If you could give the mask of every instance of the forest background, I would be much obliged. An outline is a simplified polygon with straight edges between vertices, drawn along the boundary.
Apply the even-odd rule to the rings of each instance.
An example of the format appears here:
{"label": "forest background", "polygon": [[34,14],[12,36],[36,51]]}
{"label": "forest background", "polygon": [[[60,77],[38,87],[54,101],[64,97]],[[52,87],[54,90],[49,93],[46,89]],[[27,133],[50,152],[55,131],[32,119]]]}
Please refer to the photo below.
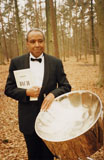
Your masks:
{"label": "forest background", "polygon": [[[12,106],[15,102],[7,99],[4,95],[4,87],[8,72],[8,69],[11,58],[21,55],[28,52],[26,46],[26,35],[29,30],[33,28],[38,28],[42,29],[45,35],[46,43],[46,48],[45,52],[52,55],[62,59],[69,81],[72,78],[71,82],[74,87],[73,90],[78,89],[87,89],[91,90],[95,92],[100,96],[103,103],[104,103],[104,0],[0,0],[0,112],[2,109],[3,116],[5,115],[5,109],[3,112],[3,105],[7,106],[6,103],[8,103]],[[4,119],[5,118],[1,116],[2,121],[1,122],[7,127],[5,123]],[[1,145],[6,138],[4,137],[0,139]],[[87,66],[87,71],[86,69],[84,66]],[[1,131],[4,133],[5,129]],[[7,151],[3,148],[5,152]]]}
{"label": "forest background", "polygon": [[104,28],[104,1],[102,0],[56,0],[25,0],[27,1],[21,0],[0,0],[0,58],[0,64],[4,63],[10,59],[16,56],[21,55],[27,51],[25,41],[28,30],[32,28],[41,28],[44,32],[46,39],[46,52],[53,55],[65,60],[71,56],[75,56],[77,61],[84,55],[86,62],[88,54],[93,55],[93,64],[96,65],[96,55],[100,55],[99,68],[99,73],[98,82],[99,86],[104,86]]}

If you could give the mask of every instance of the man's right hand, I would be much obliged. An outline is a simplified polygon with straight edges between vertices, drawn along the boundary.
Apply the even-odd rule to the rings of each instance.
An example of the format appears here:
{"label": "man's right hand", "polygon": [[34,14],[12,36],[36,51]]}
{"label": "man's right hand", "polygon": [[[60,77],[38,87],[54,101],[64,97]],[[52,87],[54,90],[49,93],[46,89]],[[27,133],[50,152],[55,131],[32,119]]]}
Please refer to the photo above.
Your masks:
{"label": "man's right hand", "polygon": [[31,88],[26,90],[26,95],[28,96],[37,98],[39,96],[40,92],[40,88],[35,86]]}

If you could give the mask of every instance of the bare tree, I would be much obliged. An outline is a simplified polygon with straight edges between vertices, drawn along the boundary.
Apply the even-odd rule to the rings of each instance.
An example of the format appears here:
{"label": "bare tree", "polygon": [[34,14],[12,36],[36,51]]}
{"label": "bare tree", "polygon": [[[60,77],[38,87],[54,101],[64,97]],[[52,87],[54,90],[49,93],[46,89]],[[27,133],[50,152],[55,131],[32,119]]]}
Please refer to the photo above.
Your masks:
{"label": "bare tree", "polygon": [[34,13],[35,11],[35,17],[36,21],[35,26],[37,28],[39,28],[39,14],[37,6],[37,1],[35,0],[34,4],[35,2],[35,8]]}
{"label": "bare tree", "polygon": [[18,42],[19,55],[22,55],[23,54],[23,50],[22,39],[22,32],[20,20],[19,16],[19,12],[18,7],[17,0],[14,0],[15,7],[16,15],[17,28]]}
{"label": "bare tree", "polygon": [[6,39],[4,27],[4,24],[1,11],[1,7],[0,10],[0,18],[2,29],[2,35],[4,44],[5,52],[4,50],[4,55],[8,62],[8,60],[9,60],[7,46]]}
{"label": "bare tree", "polygon": [[47,45],[47,51],[49,54],[53,54],[53,44],[52,31],[51,19],[50,6],[49,1],[45,0],[46,6],[46,31]]}
{"label": "bare tree", "polygon": [[96,0],[94,1],[96,1],[96,5],[97,17],[98,33],[99,37],[98,36],[99,42],[99,50],[100,56],[99,69],[99,73],[98,84],[101,88],[103,86],[104,88],[104,0],[98,0],[100,1]]}
{"label": "bare tree", "polygon": [[52,23],[53,37],[54,42],[55,54],[56,57],[59,57],[59,52],[58,45],[57,32],[57,25],[55,16],[55,12],[53,4],[53,0],[49,0],[50,4],[51,17]]}
{"label": "bare tree", "polygon": [[96,65],[96,58],[95,45],[95,39],[94,26],[94,17],[93,4],[93,0],[91,0],[91,28],[92,42],[92,50],[94,62],[94,65]]}
{"label": "bare tree", "polygon": [[0,64],[3,64],[3,56],[2,51],[1,38],[1,31],[0,34]]}

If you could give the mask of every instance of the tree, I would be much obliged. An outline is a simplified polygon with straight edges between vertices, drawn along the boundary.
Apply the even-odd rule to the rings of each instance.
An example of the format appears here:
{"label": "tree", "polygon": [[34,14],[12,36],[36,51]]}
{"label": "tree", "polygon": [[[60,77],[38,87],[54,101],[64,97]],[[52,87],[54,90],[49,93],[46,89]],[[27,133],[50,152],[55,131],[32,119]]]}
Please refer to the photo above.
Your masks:
{"label": "tree", "polygon": [[43,11],[46,11],[46,8],[44,8],[44,4],[45,2],[41,0],[39,2],[39,18],[40,22],[39,20],[40,28],[43,30],[45,30],[46,26],[45,23],[46,25],[45,21],[46,21],[45,17],[43,13]]}
{"label": "tree", "polygon": [[17,54],[22,55],[23,54],[23,50],[22,37],[22,32],[20,20],[19,16],[19,12],[18,7],[17,0],[14,0],[15,8],[16,15],[17,29],[18,43],[18,45],[19,53]]}
{"label": "tree", "polygon": [[31,27],[35,27],[35,21],[36,23],[35,19],[36,21],[35,17],[35,13],[34,9],[35,5],[33,2],[33,0],[27,0],[27,2],[25,4],[25,8],[23,12],[22,13],[23,17],[24,15],[25,20],[26,32],[28,30],[28,26]]}
{"label": "tree", "polygon": [[1,11],[0,9],[0,18],[2,29],[2,33],[4,45],[5,51],[4,50],[4,55],[8,62],[8,60],[9,60],[7,46],[6,39],[4,27],[4,24]]}
{"label": "tree", "polygon": [[92,42],[92,50],[94,61],[94,65],[96,65],[96,58],[95,45],[95,39],[94,26],[94,17],[93,4],[93,0],[91,0],[91,28]]}
{"label": "tree", "polygon": [[35,25],[36,28],[39,28],[39,15],[38,11],[37,4],[36,0],[35,0],[34,4],[35,2],[35,10],[34,8],[36,22]]}
{"label": "tree", "polygon": [[57,32],[57,25],[55,15],[55,10],[53,4],[53,0],[49,0],[50,4],[51,18],[51,23],[52,21],[51,25],[52,23],[53,36],[54,44],[55,52],[55,56],[58,57],[59,57],[59,52],[58,45]]}
{"label": "tree", "polygon": [[[8,24],[6,28],[6,32],[8,33],[7,39],[7,43],[9,47],[8,54],[9,58],[12,58],[14,53],[13,51],[13,47],[11,46],[16,46],[12,43],[14,43],[14,41],[13,37],[15,29],[14,30],[15,26],[13,29],[13,21],[12,21],[15,14],[13,14],[13,10],[14,8],[13,4],[13,0],[9,1],[9,2],[6,6],[7,10],[6,13],[7,11],[7,16]],[[11,15],[12,13],[12,17]],[[16,52],[16,49],[15,50]]]}
{"label": "tree", "polygon": [[52,31],[51,19],[50,6],[49,1],[45,0],[46,6],[46,31],[47,45],[47,51],[49,54],[53,54],[53,44]]}
{"label": "tree", "polygon": [[[73,46],[73,38],[74,36],[73,35],[74,31],[73,33],[74,29],[74,22],[72,14],[73,16],[73,9],[75,5],[75,4],[74,0],[68,0],[65,2],[66,8],[65,9],[66,13],[65,18],[65,20],[67,16],[67,21],[68,25],[67,29],[68,28],[67,32],[69,39],[70,37],[70,42],[68,39],[68,47],[69,45],[68,51],[69,49],[68,53],[72,55],[73,55],[74,51],[73,53],[73,49],[75,49]],[[74,45],[75,47],[75,42]],[[66,40],[66,37],[65,38]]]}
{"label": "tree", "polygon": [[3,64],[3,57],[2,59],[3,56],[2,51],[1,38],[1,32],[0,35],[0,64]]}
{"label": "tree", "polygon": [[96,5],[97,19],[98,32],[99,38],[98,36],[99,44],[99,52],[100,56],[99,69],[99,73],[98,84],[101,88],[103,86],[104,88],[104,0],[94,0],[96,1]]}

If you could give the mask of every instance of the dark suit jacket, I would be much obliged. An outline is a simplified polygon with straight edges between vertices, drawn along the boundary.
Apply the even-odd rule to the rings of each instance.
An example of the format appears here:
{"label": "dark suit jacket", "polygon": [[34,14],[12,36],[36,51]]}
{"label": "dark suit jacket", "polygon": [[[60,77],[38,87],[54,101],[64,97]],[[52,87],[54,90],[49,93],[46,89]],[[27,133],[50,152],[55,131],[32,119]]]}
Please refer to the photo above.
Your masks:
{"label": "dark suit jacket", "polygon": [[18,109],[19,123],[20,131],[26,134],[30,134],[32,133],[34,129],[34,125],[36,117],[40,110],[42,102],[44,98],[43,94],[53,93],[55,97],[56,97],[67,92],[71,91],[71,87],[66,78],[66,74],[64,73],[63,66],[61,60],[58,59],[52,56],[48,55],[44,53],[44,57],[45,61],[44,66],[45,64],[43,84],[42,86],[38,100],[39,101],[29,101],[29,97],[27,96],[26,95],[26,89],[17,88],[16,82],[15,79],[13,72],[15,70],[17,70],[29,68],[29,54],[26,54],[15,58],[11,60],[11,62],[9,70],[9,74],[7,80],[7,82],[5,88],[5,94],[10,97],[16,100],[18,100]]}

